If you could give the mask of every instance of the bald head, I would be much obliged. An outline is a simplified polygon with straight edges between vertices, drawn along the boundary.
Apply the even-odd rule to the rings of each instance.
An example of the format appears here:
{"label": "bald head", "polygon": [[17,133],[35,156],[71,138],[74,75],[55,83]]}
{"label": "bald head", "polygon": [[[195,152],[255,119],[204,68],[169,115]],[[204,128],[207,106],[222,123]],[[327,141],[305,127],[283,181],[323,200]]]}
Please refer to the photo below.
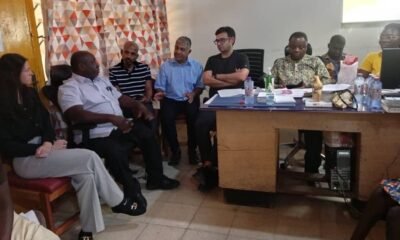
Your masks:
{"label": "bald head", "polygon": [[136,62],[139,55],[138,52],[139,52],[139,48],[137,44],[131,41],[127,41],[124,45],[122,50],[121,51],[121,55],[123,67],[129,72],[133,70],[135,62]]}
{"label": "bald head", "polygon": [[74,53],[73,53],[71,57],[71,64],[72,72],[81,76],[88,78],[92,80],[98,76],[99,72],[99,66],[95,58],[90,52],[86,51],[78,51]]}

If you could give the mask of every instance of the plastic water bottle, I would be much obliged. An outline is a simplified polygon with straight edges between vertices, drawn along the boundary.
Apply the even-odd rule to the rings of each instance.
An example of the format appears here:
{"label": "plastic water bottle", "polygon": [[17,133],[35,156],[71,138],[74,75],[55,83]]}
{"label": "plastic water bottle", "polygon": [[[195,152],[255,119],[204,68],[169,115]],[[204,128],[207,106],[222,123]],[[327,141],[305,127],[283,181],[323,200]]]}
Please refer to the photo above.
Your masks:
{"label": "plastic water bottle", "polygon": [[271,72],[271,68],[268,68],[268,72],[266,74],[264,78],[265,87],[266,97],[266,104],[269,105],[273,105],[274,103],[274,92],[273,94],[274,86],[274,79]]}
{"label": "plastic water bottle", "polygon": [[371,74],[364,80],[363,89],[363,109],[368,110],[369,110],[370,104],[370,96],[371,94],[370,89],[371,85],[374,80],[373,76]]}
{"label": "plastic water bottle", "polygon": [[356,99],[358,108],[357,110],[360,111],[362,111],[363,103],[363,87],[365,80],[362,74],[358,74],[355,80],[354,81],[354,95]]}
{"label": "plastic water bottle", "polygon": [[251,78],[252,77],[247,77],[244,83],[245,97],[245,105],[250,105],[254,104],[254,95],[253,91],[254,87],[254,83]]}
{"label": "plastic water bottle", "polygon": [[377,77],[373,77],[373,81],[370,88],[370,110],[373,111],[377,111],[381,110],[381,102],[382,88],[382,84],[379,78]]}

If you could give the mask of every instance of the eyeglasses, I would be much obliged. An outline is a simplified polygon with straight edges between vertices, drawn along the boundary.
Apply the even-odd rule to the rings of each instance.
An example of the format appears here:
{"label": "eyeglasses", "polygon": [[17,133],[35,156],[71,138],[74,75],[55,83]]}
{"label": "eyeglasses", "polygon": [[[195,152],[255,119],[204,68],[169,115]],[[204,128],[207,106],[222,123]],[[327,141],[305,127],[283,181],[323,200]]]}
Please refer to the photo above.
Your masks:
{"label": "eyeglasses", "polygon": [[222,44],[224,44],[228,39],[229,41],[229,37],[227,38],[223,38],[217,39],[213,41],[215,45]]}

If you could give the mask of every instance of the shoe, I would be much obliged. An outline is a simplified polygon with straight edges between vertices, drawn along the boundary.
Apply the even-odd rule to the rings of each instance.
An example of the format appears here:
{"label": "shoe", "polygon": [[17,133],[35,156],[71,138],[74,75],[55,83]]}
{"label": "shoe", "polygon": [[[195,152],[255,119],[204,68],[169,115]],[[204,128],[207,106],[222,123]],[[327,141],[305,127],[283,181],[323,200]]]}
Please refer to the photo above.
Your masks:
{"label": "shoe", "polygon": [[173,166],[175,166],[179,164],[181,157],[181,151],[179,151],[175,153],[172,153],[172,155],[168,163],[168,165]]}
{"label": "shoe", "polygon": [[78,236],[78,240],[93,240],[93,234],[90,232],[84,232],[81,230]]}
{"label": "shoe", "polygon": [[122,202],[118,205],[114,207],[111,208],[114,213],[121,213],[133,216],[136,216],[144,214],[146,211],[146,207],[137,201],[133,201],[132,199],[128,198],[124,198]]}
{"label": "shoe", "polygon": [[138,203],[140,205],[144,206],[144,208],[147,208],[147,201],[146,199],[141,192],[140,192],[136,194],[136,199],[135,199]]}
{"label": "shoe", "polygon": [[180,185],[180,182],[174,179],[171,179],[163,175],[162,180],[157,183],[154,183],[148,180],[146,186],[147,189],[150,190],[154,190],[159,189],[164,190],[168,190],[176,188]]}

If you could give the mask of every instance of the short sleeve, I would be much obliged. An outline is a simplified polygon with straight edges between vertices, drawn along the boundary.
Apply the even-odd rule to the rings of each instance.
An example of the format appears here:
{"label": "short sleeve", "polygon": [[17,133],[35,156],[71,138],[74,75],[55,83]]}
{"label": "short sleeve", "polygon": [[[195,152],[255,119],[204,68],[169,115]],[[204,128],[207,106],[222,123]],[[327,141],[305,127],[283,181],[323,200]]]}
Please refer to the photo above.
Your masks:
{"label": "short sleeve", "polygon": [[68,84],[64,84],[59,88],[58,93],[58,101],[62,111],[63,112],[67,111],[71,107],[79,105],[83,105],[83,104],[80,91],[78,87],[67,83]]}

